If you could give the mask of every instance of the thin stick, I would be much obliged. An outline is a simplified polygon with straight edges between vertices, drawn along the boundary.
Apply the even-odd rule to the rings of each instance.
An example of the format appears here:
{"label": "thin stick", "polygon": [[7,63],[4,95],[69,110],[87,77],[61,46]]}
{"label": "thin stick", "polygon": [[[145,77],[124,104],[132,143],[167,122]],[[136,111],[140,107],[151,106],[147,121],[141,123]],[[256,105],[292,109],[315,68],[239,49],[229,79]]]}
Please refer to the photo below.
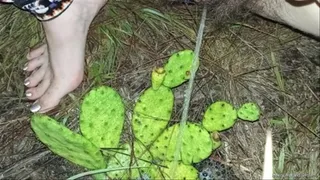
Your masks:
{"label": "thin stick", "polygon": [[272,180],[273,178],[273,158],[272,137],[272,133],[271,129],[269,130],[267,130],[266,139],[265,149],[264,156],[264,160],[263,175],[262,180]]}
{"label": "thin stick", "polygon": [[171,178],[174,178],[174,175],[176,167],[178,163],[178,160],[181,147],[183,134],[184,132],[184,128],[187,120],[189,107],[192,92],[193,88],[194,80],[195,76],[198,66],[197,66],[199,59],[200,48],[202,43],[204,27],[205,27],[205,23],[207,11],[207,8],[205,4],[204,6],[201,21],[197,37],[196,45],[195,49],[194,54],[191,71],[191,74],[187,89],[185,91],[185,97],[184,101],[183,108],[182,118],[180,122],[180,126],[177,141],[174,158],[174,162],[173,167],[170,174],[171,174]]}

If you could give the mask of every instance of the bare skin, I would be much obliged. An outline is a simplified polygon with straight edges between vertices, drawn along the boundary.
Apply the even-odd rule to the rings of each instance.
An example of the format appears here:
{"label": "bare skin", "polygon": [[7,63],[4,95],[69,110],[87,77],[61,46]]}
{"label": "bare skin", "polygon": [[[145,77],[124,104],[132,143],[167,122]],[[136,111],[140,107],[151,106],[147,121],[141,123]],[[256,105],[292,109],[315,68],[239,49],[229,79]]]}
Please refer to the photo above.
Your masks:
{"label": "bare skin", "polygon": [[73,4],[63,13],[53,20],[42,22],[46,35],[47,44],[41,46],[31,51],[27,56],[28,62],[23,69],[32,73],[25,81],[24,83],[28,88],[26,92],[26,97],[31,100],[36,100],[30,109],[33,112],[44,113],[52,109],[59,104],[60,100],[67,94],[77,88],[83,79],[85,48],[86,40],[89,27],[92,21],[98,12],[107,0],[74,0]]}
{"label": "bare skin", "polygon": [[319,0],[254,0],[254,3],[249,3],[248,6],[250,10],[260,15],[272,20],[285,24],[301,31],[312,35],[318,37],[320,36],[320,5]]}

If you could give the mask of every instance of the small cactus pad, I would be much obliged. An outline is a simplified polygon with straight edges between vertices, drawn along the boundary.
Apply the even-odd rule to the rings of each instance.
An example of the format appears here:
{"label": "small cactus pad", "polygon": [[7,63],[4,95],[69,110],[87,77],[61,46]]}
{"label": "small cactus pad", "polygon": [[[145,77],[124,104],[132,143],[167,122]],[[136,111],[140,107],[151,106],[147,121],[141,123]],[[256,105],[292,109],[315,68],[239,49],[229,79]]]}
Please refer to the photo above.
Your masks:
{"label": "small cactus pad", "polygon": [[164,80],[165,75],[165,71],[164,68],[160,67],[162,68],[157,68],[153,69],[152,74],[152,88],[155,90],[159,89],[159,88],[162,84]]}
{"label": "small cactus pad", "polygon": [[155,178],[155,174],[153,174],[157,171],[157,167],[151,163],[152,158],[150,152],[145,150],[144,146],[140,143],[136,141],[135,143],[134,141],[134,152],[133,154],[131,146],[127,143],[122,145],[120,150],[117,150],[117,154],[116,152],[110,159],[108,163],[108,168],[131,167],[129,166],[133,167],[137,166],[142,167],[149,167],[147,168],[131,169],[131,177],[129,178],[129,169],[127,170],[115,171],[109,172],[108,171],[107,176],[112,179],[140,179],[140,175],[143,177],[150,177],[148,178],[153,179]]}
{"label": "small cactus pad", "polygon": [[106,164],[102,155],[99,148],[82,136],[73,132],[53,119],[47,116],[35,114],[31,119],[31,126],[33,130],[37,136],[51,151],[68,160],[76,164],[80,165],[89,169],[98,169],[105,168]]}
{"label": "small cactus pad", "polygon": [[220,138],[218,132],[215,131],[211,133],[212,140],[213,146],[213,150],[214,150],[221,146],[222,142],[221,144]]}
{"label": "small cactus pad", "polygon": [[255,121],[259,119],[260,114],[260,110],[258,106],[254,103],[246,103],[242,105],[238,111],[238,117],[243,120],[251,121]]}
{"label": "small cactus pad", "polygon": [[165,66],[165,70],[166,74],[163,84],[168,87],[172,88],[180,85],[186,81],[190,79],[191,73],[192,63],[194,56],[194,55],[193,51],[189,50],[183,50],[185,51],[181,51],[174,54],[169,58],[168,62]]}
{"label": "small cactus pad", "polygon": [[139,139],[143,144],[147,145],[157,138],[157,137],[165,128],[167,124],[170,119],[173,107],[174,97],[172,91],[168,88],[164,86],[160,86],[158,90],[155,90],[152,88],[147,89],[140,97],[135,105],[133,117],[132,121],[135,137]]}
{"label": "small cactus pad", "polygon": [[[160,169],[161,173],[158,173],[158,175],[156,179],[163,179],[170,180],[174,179],[181,180],[186,180],[188,179],[193,180],[197,179],[198,175],[198,171],[191,165],[186,165],[180,162],[179,161],[176,167],[174,164],[174,162],[171,162],[167,161],[162,164],[166,167],[161,167]],[[174,172],[174,174],[171,173]]]}
{"label": "small cactus pad", "polygon": [[[182,139],[181,149],[179,155],[178,160],[180,160],[185,164],[197,163],[206,158],[211,154],[212,150],[212,142],[211,137],[208,131],[196,124],[191,123],[187,123],[184,128],[184,131]],[[162,134],[161,134],[153,145],[150,150],[156,159],[171,161],[175,159],[174,158],[176,147],[180,124],[176,124],[166,129]]]}
{"label": "small cactus pad", "polygon": [[236,121],[237,117],[237,112],[234,108],[233,106],[226,102],[222,101],[218,101],[209,106],[209,107],[206,111],[202,122],[204,127],[209,131],[211,132],[216,131],[222,131],[227,129],[233,126]]}
{"label": "small cactus pad", "polygon": [[124,105],[119,94],[116,91],[109,87],[102,86],[98,88],[91,90],[85,97],[81,106],[80,123],[80,128],[83,135],[97,146],[101,148],[116,148],[118,145],[123,126],[124,120]]}

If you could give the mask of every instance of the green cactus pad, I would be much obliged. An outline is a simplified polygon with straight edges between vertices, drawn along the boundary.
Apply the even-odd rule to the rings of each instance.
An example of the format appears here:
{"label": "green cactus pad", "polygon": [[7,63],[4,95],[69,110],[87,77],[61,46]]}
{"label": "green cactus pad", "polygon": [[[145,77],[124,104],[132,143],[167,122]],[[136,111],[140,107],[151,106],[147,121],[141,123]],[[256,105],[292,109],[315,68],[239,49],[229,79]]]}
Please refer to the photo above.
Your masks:
{"label": "green cactus pad", "polygon": [[227,129],[233,126],[236,121],[237,117],[237,112],[234,108],[233,106],[226,102],[222,101],[219,101],[214,103],[206,110],[203,121],[202,120],[203,125],[207,130],[211,132],[216,131],[222,131]]}
{"label": "green cactus pad", "polygon": [[[189,165],[185,165],[179,162],[175,168],[173,162],[163,162],[158,166],[152,163],[152,157],[150,153],[145,148],[142,144],[136,141],[134,144],[134,158],[132,155],[131,148],[129,144],[125,144],[121,146],[121,150],[120,150],[109,160],[108,164],[108,168],[128,167],[133,166],[146,167],[148,168],[135,169],[131,169],[131,177],[129,178],[129,170],[115,171],[107,173],[107,176],[112,179],[168,179],[166,180],[177,179],[196,179],[197,175],[197,170],[193,166]],[[174,178],[171,177],[170,174],[173,167],[174,169]]]}
{"label": "green cactus pad", "polygon": [[138,138],[143,144],[147,145],[154,141],[167,125],[172,113],[174,97],[172,91],[168,88],[164,86],[160,86],[158,90],[155,90],[152,88],[147,89],[140,97],[135,105],[133,117],[132,119],[133,129],[136,138]]}
{"label": "green cactus pad", "polygon": [[[169,162],[167,161],[162,164],[167,167],[166,168],[162,167],[160,169],[161,172],[158,174],[157,179],[163,179],[165,178],[167,180],[177,179],[181,180],[188,179],[193,180],[197,179],[198,175],[198,171],[194,167],[190,165],[186,165],[180,162],[178,163],[176,167],[174,167],[174,162]],[[174,172],[174,174],[173,175],[170,173]]]}
{"label": "green cactus pad", "polygon": [[80,123],[80,128],[83,135],[97,146],[101,148],[116,148],[118,145],[123,126],[124,120],[124,105],[119,94],[116,91],[109,87],[102,86],[98,88],[91,90],[85,97],[81,106]]}
{"label": "green cactus pad", "polygon": [[31,126],[33,130],[37,136],[51,151],[64,158],[76,164],[80,165],[89,169],[95,169],[106,168],[106,164],[102,155],[99,148],[82,136],[73,132],[53,119],[47,116],[46,116],[36,114],[31,117]]}
{"label": "green cactus pad", "polygon": [[162,68],[155,68],[152,72],[152,88],[155,90],[159,89],[159,88],[162,84],[164,80],[165,75],[165,71],[164,68],[160,67]]}
{"label": "green cactus pad", "polygon": [[136,141],[135,143],[134,141],[134,157],[131,146],[127,143],[122,145],[120,150],[117,150],[117,154],[116,152],[110,159],[108,163],[108,168],[130,167],[131,166],[147,167],[149,168],[131,169],[131,177],[129,178],[129,170],[125,170],[109,172],[107,174],[108,177],[112,179],[134,179],[140,178],[140,175],[149,177],[151,179],[155,179],[155,173],[157,170],[157,166],[153,165],[151,162],[152,158],[150,153],[149,152],[145,150],[144,146]]}
{"label": "green cactus pad", "polygon": [[[187,123],[185,126],[183,135],[182,140],[182,146],[179,155],[178,160],[181,160],[185,164],[197,163],[206,158],[211,154],[213,144],[210,135],[208,131],[198,125],[191,123]],[[167,129],[160,135],[156,141],[151,147],[151,151],[155,158],[162,160],[172,161],[174,158],[179,130],[179,124],[175,124]]]}
{"label": "green cactus pad", "polygon": [[164,85],[171,88],[181,85],[181,84],[190,79],[191,73],[192,63],[194,55],[193,51],[189,50],[183,50],[185,51],[181,51],[174,54],[169,58],[168,62],[165,66],[165,70],[166,74],[163,84]]}
{"label": "green cactus pad", "polygon": [[238,111],[238,113],[237,113],[239,118],[243,120],[250,121],[255,121],[259,119],[260,114],[260,110],[258,106],[254,103],[246,103],[242,105]]}

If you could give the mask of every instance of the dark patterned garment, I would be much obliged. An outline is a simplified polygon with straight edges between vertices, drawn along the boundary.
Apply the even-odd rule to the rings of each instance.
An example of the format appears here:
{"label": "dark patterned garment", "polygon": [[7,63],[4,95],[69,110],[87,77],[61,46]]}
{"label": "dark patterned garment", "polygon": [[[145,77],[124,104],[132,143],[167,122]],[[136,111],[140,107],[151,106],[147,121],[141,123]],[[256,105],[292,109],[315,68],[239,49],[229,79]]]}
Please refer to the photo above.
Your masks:
{"label": "dark patterned garment", "polygon": [[36,16],[39,20],[43,21],[52,19],[56,17],[69,7],[73,0],[0,0],[0,2],[7,3],[12,3],[19,8],[28,11]]}

